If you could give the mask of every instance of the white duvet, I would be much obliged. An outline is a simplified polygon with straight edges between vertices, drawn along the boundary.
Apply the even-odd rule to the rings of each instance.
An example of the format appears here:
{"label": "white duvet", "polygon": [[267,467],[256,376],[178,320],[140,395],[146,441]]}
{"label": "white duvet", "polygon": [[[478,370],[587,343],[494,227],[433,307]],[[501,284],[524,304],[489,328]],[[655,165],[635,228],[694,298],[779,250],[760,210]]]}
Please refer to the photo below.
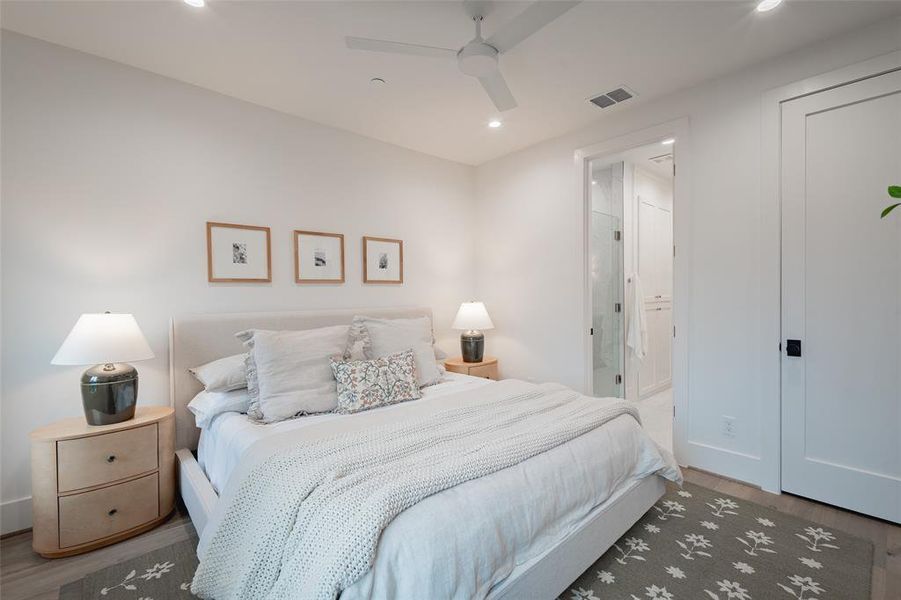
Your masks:
{"label": "white duvet", "polygon": [[[429,496],[397,516],[383,531],[372,568],[341,594],[342,599],[369,598],[478,598],[490,596],[517,567],[546,552],[585,520],[591,511],[634,482],[655,472],[677,481],[681,477],[671,458],[660,451],[631,416],[625,415],[568,442],[510,467]],[[219,488],[225,485],[228,474],[257,441],[276,432],[294,431],[300,440],[313,420],[354,418],[326,416],[299,419],[274,426],[256,426],[253,434],[218,435],[245,430],[240,416],[218,416],[202,442],[201,459],[210,474],[220,468]],[[383,409],[403,419],[406,403]],[[453,378],[459,389],[478,385],[469,378]],[[442,393],[436,393],[414,404],[433,402],[440,407]],[[232,450],[219,455],[212,441]],[[231,461],[231,467],[222,468],[223,457]]]}
{"label": "white duvet", "polygon": [[[247,450],[255,443],[268,437],[288,431],[298,431],[299,436],[302,429],[330,420],[353,418],[353,415],[342,415],[331,413],[302,417],[265,425],[252,421],[245,415],[234,412],[228,412],[214,417],[207,428],[202,429],[198,447],[198,461],[217,493],[223,489],[229,477]],[[495,383],[489,380],[453,373],[446,373],[442,383],[422,388],[423,396],[419,403],[432,402],[450,394],[472,390]],[[377,409],[377,411],[391,411],[403,408],[402,404]]]}

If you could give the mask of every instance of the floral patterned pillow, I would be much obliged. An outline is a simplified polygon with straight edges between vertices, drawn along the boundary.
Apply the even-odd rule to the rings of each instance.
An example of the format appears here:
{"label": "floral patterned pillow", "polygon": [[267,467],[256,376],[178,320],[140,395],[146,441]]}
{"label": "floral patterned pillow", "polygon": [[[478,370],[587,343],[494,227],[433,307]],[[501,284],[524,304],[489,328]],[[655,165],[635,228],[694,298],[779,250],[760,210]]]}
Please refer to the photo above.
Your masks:
{"label": "floral patterned pillow", "polygon": [[338,405],[336,409],[338,413],[347,414],[421,398],[421,393],[417,381],[415,356],[413,350],[409,349],[402,352],[379,358],[368,360],[345,360],[333,357],[330,363],[337,382]]}

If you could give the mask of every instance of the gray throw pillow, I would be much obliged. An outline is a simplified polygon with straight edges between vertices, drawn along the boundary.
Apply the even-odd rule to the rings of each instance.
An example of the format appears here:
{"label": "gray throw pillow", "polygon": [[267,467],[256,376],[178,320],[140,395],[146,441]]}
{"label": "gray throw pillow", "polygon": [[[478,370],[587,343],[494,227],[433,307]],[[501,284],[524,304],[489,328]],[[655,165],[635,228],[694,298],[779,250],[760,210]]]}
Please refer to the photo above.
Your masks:
{"label": "gray throw pillow", "polygon": [[243,341],[249,350],[245,368],[251,404],[247,413],[250,418],[267,423],[277,422],[297,415],[331,412],[337,404],[335,385],[329,361],[331,356],[339,355],[343,352],[349,326],[335,326],[309,330],[285,331],[250,330],[238,333],[236,337]]}

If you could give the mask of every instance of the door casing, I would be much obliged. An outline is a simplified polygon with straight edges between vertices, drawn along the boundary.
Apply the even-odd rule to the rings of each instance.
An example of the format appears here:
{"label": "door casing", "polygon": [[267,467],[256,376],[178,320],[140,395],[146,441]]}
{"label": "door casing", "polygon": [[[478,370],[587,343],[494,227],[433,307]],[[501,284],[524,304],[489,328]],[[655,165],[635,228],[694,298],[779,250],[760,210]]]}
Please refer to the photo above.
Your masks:
{"label": "door casing", "polygon": [[590,395],[592,381],[591,346],[592,342],[589,330],[591,319],[591,287],[589,261],[591,193],[588,162],[594,159],[616,154],[672,137],[676,139],[676,155],[677,169],[673,187],[673,243],[676,249],[673,267],[673,322],[676,334],[673,339],[672,358],[672,380],[674,411],[673,428],[673,448],[676,461],[686,465],[688,414],[688,356],[689,342],[690,270],[691,245],[689,220],[691,212],[691,139],[689,118],[685,117],[614,138],[577,150],[574,156],[577,189],[581,192],[582,212],[582,283],[581,308],[583,331],[584,380],[582,389]]}
{"label": "door casing", "polygon": [[761,423],[761,453],[758,483],[763,490],[777,494],[781,493],[781,413],[782,409],[781,378],[782,259],[781,148],[781,105],[785,102],[901,69],[901,51],[896,51],[830,72],[774,89],[764,94],[762,99],[761,190],[760,204],[761,224],[761,241],[759,252],[761,271],[759,316],[763,341],[759,350],[761,369],[760,391]]}

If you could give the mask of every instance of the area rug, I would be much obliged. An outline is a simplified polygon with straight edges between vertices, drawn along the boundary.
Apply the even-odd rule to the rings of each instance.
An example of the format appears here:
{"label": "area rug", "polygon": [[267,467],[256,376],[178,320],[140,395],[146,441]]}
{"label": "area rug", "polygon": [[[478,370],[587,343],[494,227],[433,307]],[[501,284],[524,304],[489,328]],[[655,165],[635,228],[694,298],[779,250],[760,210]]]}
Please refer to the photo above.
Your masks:
{"label": "area rug", "polygon": [[825,529],[811,522],[788,515],[749,501],[739,499],[691,484],[685,484],[683,489],[668,485],[668,493],[606,553],[578,578],[560,598],[564,600],[801,600],[869,600],[874,546],[868,541],[839,532]]}
{"label": "area rug", "polygon": [[[873,550],[871,543],[756,504],[687,483],[681,490],[672,486],[664,497],[604,555],[560,596],[561,600],[818,600],[869,600]],[[98,598],[141,600],[170,600],[192,597],[189,586],[197,565],[195,539],[186,540],[90,574],[60,589],[60,600],[84,600]]]}
{"label": "area rug", "polygon": [[190,585],[198,563],[195,553],[198,541],[196,537],[190,538],[92,573],[77,581],[66,585],[60,589],[59,600],[83,600],[103,598],[137,600],[165,600],[185,598],[194,598],[190,591]]}

